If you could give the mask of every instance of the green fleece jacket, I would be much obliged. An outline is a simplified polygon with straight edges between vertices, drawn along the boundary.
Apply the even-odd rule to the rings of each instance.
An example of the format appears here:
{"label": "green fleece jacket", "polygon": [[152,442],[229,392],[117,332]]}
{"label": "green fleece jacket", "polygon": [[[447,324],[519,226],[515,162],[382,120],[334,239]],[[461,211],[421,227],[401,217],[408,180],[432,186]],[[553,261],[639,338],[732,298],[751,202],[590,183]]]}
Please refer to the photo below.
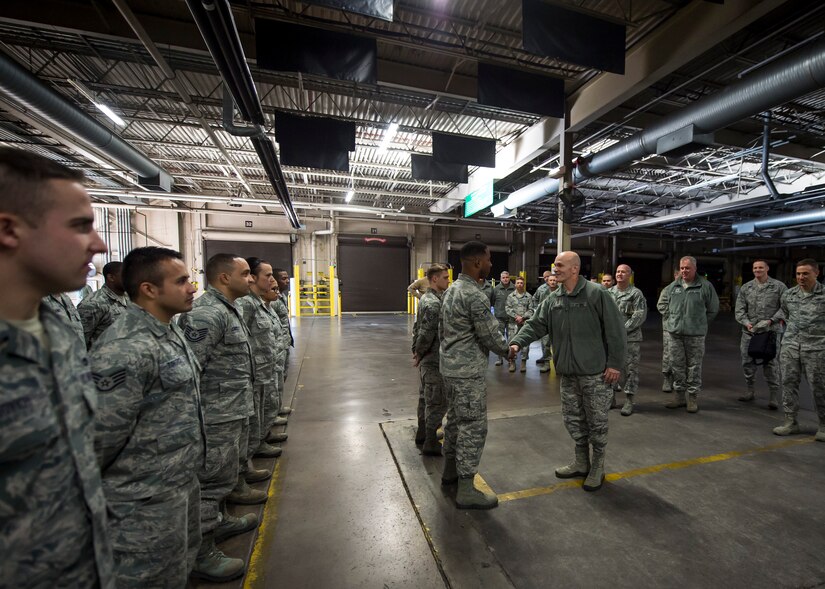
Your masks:
{"label": "green fleece jacket", "polygon": [[698,275],[690,286],[686,286],[680,277],[662,290],[656,307],[662,315],[664,329],[672,334],[687,336],[703,336],[707,334],[709,324],[716,316],[719,310],[719,300],[714,287],[709,281]]}
{"label": "green fleece jacket", "polygon": [[624,319],[607,289],[579,277],[578,281],[572,292],[568,293],[563,286],[550,293],[510,343],[522,348],[548,334],[553,349],[556,374],[581,376],[599,374],[607,368],[622,370],[626,346]]}

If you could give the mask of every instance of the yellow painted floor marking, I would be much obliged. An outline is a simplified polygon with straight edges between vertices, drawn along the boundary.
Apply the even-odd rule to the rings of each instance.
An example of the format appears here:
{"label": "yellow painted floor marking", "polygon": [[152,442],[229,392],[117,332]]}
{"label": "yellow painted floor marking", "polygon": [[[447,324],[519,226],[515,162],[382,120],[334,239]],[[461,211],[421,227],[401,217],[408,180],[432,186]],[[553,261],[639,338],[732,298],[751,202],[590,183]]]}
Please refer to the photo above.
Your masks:
{"label": "yellow painted floor marking", "polygon": [[[610,482],[633,477],[647,475],[670,470],[677,470],[694,466],[729,460],[735,458],[813,442],[815,437],[808,437],[801,439],[789,440],[761,447],[695,458],[676,462],[654,465],[606,475],[605,481]],[[539,487],[507,493],[499,494],[499,502],[505,502],[532,497],[551,494],[559,490],[583,486],[583,479],[575,479],[544,487]]]}
{"label": "yellow painted floor marking", "polygon": [[480,474],[477,473],[475,476],[474,483],[475,487],[485,493],[495,494],[487,483]]}
{"label": "yellow painted floor marking", "polygon": [[273,539],[268,534],[272,529],[278,517],[276,496],[280,495],[282,484],[280,477],[280,468],[281,464],[280,459],[275,466],[268,490],[268,499],[262,515],[262,521],[258,530],[258,535],[249,562],[242,589],[255,589],[264,587],[265,577],[263,573],[266,561],[262,559],[262,555]]}

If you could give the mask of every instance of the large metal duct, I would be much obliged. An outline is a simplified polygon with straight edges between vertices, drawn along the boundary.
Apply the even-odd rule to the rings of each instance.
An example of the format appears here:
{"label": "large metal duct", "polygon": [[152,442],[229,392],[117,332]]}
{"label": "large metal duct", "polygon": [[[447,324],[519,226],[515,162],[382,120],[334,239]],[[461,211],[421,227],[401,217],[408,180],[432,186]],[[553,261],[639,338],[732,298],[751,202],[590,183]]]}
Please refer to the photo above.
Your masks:
{"label": "large metal duct", "polygon": [[752,233],[759,230],[784,227],[808,225],[825,222],[825,207],[816,209],[757,219],[754,219],[733,224],[731,226],[735,234],[743,234]]}
{"label": "large metal duct", "polygon": [[[694,136],[711,133],[743,119],[773,108],[797,97],[825,87],[825,40],[821,40],[777,60],[718,93],[695,102],[665,117],[659,123],[581,161],[574,171],[574,182],[625,167],[634,161],[657,152],[657,142],[669,136],[687,130]],[[513,209],[558,192],[559,179],[545,178],[514,192],[503,202],[505,214]]]}
{"label": "large metal duct", "polygon": [[0,52],[0,92],[16,105],[21,106],[93,147],[124,168],[137,174],[141,185],[150,188],[169,191],[173,183],[171,175],[134,147],[78,108],[58,93],[50,88],[4,53]]}

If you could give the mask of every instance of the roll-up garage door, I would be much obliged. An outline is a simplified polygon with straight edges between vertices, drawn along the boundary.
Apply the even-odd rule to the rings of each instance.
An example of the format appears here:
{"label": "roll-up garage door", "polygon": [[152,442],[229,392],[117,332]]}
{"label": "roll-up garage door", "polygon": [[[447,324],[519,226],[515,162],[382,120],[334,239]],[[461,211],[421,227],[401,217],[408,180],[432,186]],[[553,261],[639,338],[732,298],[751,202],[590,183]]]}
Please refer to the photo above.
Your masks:
{"label": "roll-up garage door", "polygon": [[291,277],[293,272],[292,247],[290,243],[218,240],[204,240],[204,266],[209,258],[218,253],[232,253],[244,258],[251,257],[259,257],[270,263],[273,268],[280,268],[287,271]]}
{"label": "roll-up garage door", "polygon": [[410,281],[410,252],[407,237],[355,236],[340,236],[338,240],[338,274],[340,281],[342,312],[406,312],[407,297],[406,289]]}

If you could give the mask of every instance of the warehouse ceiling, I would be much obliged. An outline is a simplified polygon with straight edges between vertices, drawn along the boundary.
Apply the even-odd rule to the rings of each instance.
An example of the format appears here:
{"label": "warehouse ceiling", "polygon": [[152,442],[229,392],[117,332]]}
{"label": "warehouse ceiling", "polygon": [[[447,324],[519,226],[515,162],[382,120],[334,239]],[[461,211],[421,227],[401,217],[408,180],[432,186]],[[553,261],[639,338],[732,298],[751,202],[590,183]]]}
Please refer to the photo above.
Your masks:
{"label": "warehouse ceiling", "polygon": [[[318,217],[393,218],[447,224],[492,223],[527,229],[555,231],[558,206],[555,194],[520,207],[507,219],[494,219],[488,209],[467,222],[461,217],[467,185],[413,179],[410,169],[410,154],[431,154],[433,131],[495,139],[498,153],[495,188],[497,200],[546,176],[558,163],[559,119],[483,105],[476,100],[478,63],[501,66],[563,79],[570,110],[574,157],[597,152],[629,137],[695,101],[716,94],[776,59],[823,40],[824,5],[818,0],[727,0],[722,4],[700,0],[576,0],[553,2],[626,26],[626,74],[612,74],[529,53],[522,48],[522,0],[395,0],[392,22],[290,0],[232,1],[233,13],[266,118],[265,132],[275,140],[274,115],[280,112],[320,115],[356,123],[356,149],[349,156],[349,172],[282,166],[289,194],[301,220]],[[0,143],[24,146],[88,171],[94,198],[102,202],[185,208],[225,207],[230,198],[247,210],[282,215],[276,195],[249,139],[229,134],[222,128],[222,81],[184,1],[128,0],[120,2],[147,33],[141,41],[113,1],[5,1],[0,8],[0,50],[169,172],[175,180],[172,198],[145,194],[133,174],[119,167],[100,149],[91,148],[0,93]],[[574,232],[581,235],[658,232],[691,239],[726,237],[747,248],[770,240],[796,244],[820,239],[825,229],[812,223],[735,236],[730,225],[738,220],[792,213],[825,204],[825,88],[778,106],[773,112],[768,170],[782,197],[770,198],[761,176],[763,123],[760,112],[716,133],[715,143],[680,158],[652,156],[578,184],[587,199],[586,209],[575,217]],[[377,38],[378,84],[368,84],[261,69],[255,61],[255,17]],[[92,100],[110,107],[125,123],[115,124],[95,107]],[[470,167],[471,185],[493,171]],[[399,130],[381,145],[393,122]]]}

